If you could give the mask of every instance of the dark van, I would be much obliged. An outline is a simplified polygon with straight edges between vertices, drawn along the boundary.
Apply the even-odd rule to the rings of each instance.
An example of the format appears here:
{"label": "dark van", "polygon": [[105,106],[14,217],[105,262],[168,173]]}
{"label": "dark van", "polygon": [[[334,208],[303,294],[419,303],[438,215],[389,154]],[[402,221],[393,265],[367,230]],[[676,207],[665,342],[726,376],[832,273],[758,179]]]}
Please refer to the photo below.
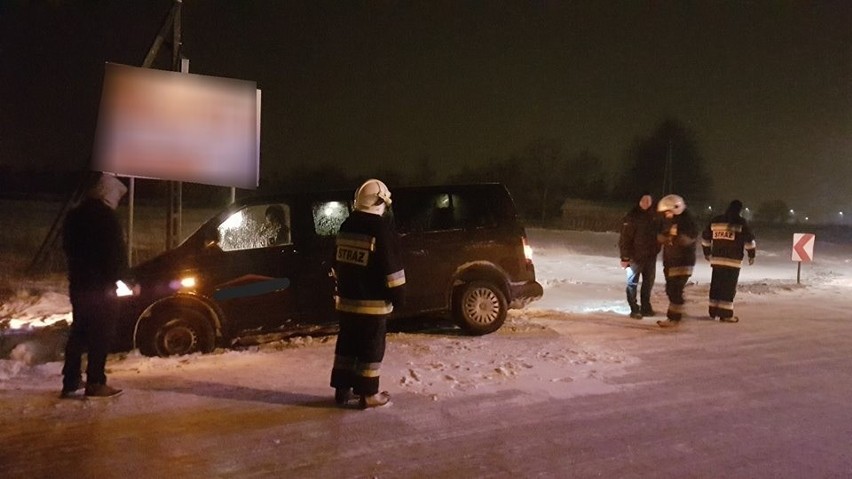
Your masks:
{"label": "dark van", "polygon": [[[330,273],[337,230],[353,208],[353,191],[324,192],[241,199],[210,219],[179,246],[131,269],[132,281],[139,287],[137,295],[123,297],[116,351],[138,348],[142,354],[164,356],[211,351],[217,346],[233,346],[243,340],[263,335],[288,336],[335,330],[334,283]],[[393,202],[390,212],[400,235],[407,281],[406,306],[394,311],[394,320],[425,314],[451,314],[460,327],[472,334],[486,334],[501,328],[509,308],[519,308],[544,294],[535,277],[532,254],[508,191],[500,184],[392,188]]]}

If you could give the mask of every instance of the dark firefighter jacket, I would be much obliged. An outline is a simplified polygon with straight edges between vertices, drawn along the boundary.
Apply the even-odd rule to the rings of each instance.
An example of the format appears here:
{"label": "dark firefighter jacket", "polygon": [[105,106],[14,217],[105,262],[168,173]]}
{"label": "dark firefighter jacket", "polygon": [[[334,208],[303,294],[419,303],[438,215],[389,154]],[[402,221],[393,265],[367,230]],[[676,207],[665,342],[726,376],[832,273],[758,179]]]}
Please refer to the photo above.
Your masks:
{"label": "dark firefighter jacket", "polygon": [[78,206],[70,211],[66,217],[63,226],[63,247],[68,263],[69,290],[79,291],[114,288],[114,284],[127,270],[127,255],[121,226],[114,211],[101,200],[94,198],[87,198]]}
{"label": "dark firefighter jacket", "polygon": [[741,216],[724,214],[713,218],[702,233],[702,248],[705,256],[710,256],[710,266],[722,266],[740,269],[745,250],[750,258],[755,258],[756,245],[754,236],[746,221]]}
{"label": "dark firefighter jacket", "polygon": [[688,211],[684,212],[669,219],[664,218],[661,222],[661,228],[657,238],[663,246],[663,264],[668,276],[691,276],[696,260],[696,244],[699,233],[698,228]]}
{"label": "dark firefighter jacket", "polygon": [[622,261],[630,261],[641,262],[655,259],[660,250],[660,245],[656,237],[659,226],[658,218],[651,209],[644,210],[637,205],[624,217],[619,240],[620,257]]}
{"label": "dark firefighter jacket", "polygon": [[335,273],[337,280],[336,310],[344,312],[369,315],[382,315],[392,313],[394,305],[401,306],[404,301],[405,274],[402,264],[397,235],[390,221],[380,216],[356,210],[342,224],[336,240]]}

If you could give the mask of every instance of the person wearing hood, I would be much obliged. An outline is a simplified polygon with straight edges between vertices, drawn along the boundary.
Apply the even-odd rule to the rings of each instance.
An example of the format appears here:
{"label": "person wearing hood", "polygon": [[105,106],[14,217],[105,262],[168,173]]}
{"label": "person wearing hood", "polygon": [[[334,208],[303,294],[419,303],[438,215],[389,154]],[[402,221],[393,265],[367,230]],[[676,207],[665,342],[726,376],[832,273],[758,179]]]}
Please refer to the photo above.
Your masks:
{"label": "person wearing hood", "polygon": [[371,178],[361,185],[355,193],[355,209],[342,224],[336,239],[336,247],[333,273],[336,279],[335,308],[338,314],[340,330],[337,339],[330,384],[335,390],[335,402],[342,407],[357,396],[361,409],[382,406],[389,402],[390,397],[387,392],[379,392],[380,369],[385,351],[386,322],[394,308],[403,306],[406,280],[402,263],[398,236],[391,220],[383,214],[391,202],[391,193],[383,182]]}
{"label": "person wearing hood", "polygon": [[[86,198],[66,215],[63,225],[62,244],[67,260],[70,299],[73,318],[65,352],[61,398],[73,398],[79,389],[84,389],[84,397],[93,398],[113,397],[122,391],[107,385],[105,365],[119,311],[116,293],[116,283],[128,268],[126,248],[122,229],[115,210],[127,189],[119,179],[109,174],[102,174],[87,192]],[[82,356],[87,353],[86,382],[82,378]]]}
{"label": "person wearing hood", "polygon": [[659,201],[657,209],[663,216],[657,239],[662,246],[664,273],[666,281],[666,293],[669,299],[669,305],[666,315],[668,319],[656,322],[660,327],[668,327],[678,325],[685,311],[684,289],[688,280],[692,274],[696,259],[696,245],[699,234],[698,227],[687,209],[684,199],[680,196],[671,194],[664,197]]}
{"label": "person wearing hood", "polygon": [[747,222],[741,215],[743,204],[738,200],[732,200],[725,213],[712,218],[702,233],[702,247],[705,259],[709,261],[712,268],[711,282],[709,296],[709,316],[713,319],[717,318],[723,322],[738,322],[739,318],[734,315],[733,303],[743,258],[747,253],[749,266],[754,263],[756,254],[755,238]]}
{"label": "person wearing hood", "polygon": [[[655,315],[651,302],[651,294],[655,279],[657,264],[657,257],[660,250],[660,245],[657,241],[658,218],[651,207],[653,203],[653,197],[648,193],[643,193],[640,197],[637,204],[625,215],[619,237],[620,263],[626,272],[626,295],[628,304],[630,308],[630,317],[636,319]],[[637,303],[637,291],[641,277],[640,301]]]}

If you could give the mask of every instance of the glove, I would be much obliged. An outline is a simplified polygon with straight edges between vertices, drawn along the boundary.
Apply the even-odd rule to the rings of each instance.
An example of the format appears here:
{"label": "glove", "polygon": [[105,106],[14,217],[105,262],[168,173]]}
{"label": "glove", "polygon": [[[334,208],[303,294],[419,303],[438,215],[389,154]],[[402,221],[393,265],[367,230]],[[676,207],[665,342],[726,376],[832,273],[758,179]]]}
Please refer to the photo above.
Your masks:
{"label": "glove", "polygon": [[748,259],[748,263],[749,265],[753,265],[755,261],[755,258],[753,257],[749,257]]}
{"label": "glove", "polygon": [[711,262],[711,256],[709,255],[704,255],[705,260],[709,262],[710,260]]}

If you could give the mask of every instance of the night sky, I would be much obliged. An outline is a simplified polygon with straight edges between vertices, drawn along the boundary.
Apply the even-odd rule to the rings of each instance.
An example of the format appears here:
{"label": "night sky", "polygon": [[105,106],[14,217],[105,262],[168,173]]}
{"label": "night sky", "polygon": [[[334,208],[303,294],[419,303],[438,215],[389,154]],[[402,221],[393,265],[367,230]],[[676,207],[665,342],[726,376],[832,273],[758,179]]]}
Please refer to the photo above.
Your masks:
{"label": "night sky", "polygon": [[[569,157],[585,149],[603,158],[614,175],[621,167],[623,155],[635,138],[649,136],[664,117],[677,118],[694,132],[719,199],[739,198],[753,205],[778,198],[801,210],[852,208],[852,28],[852,1],[805,2],[556,1],[435,1],[228,1],[184,0],[182,25],[184,50],[193,73],[255,80],[263,93],[261,148],[262,175],[301,164],[334,163],[358,175],[429,159],[437,170],[447,173],[514,155],[538,138],[557,139]],[[85,166],[92,143],[104,61],[140,65],[173,2],[167,0],[128,2],[65,1],[35,2],[0,0],[0,165]]]}

